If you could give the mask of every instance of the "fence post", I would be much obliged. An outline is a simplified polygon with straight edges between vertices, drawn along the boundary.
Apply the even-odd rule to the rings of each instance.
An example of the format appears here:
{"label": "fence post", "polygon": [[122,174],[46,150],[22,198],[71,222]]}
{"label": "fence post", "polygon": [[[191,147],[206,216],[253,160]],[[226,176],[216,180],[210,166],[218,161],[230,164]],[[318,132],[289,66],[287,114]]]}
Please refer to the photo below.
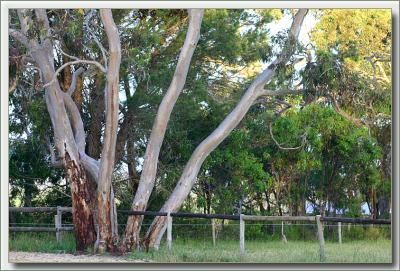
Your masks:
{"label": "fence post", "polygon": [[55,216],[55,222],[56,234],[56,238],[57,242],[60,242],[62,237],[61,226],[62,228],[62,212],[60,208],[62,207],[58,206],[57,207],[57,214]]}
{"label": "fence post", "polygon": [[[157,252],[159,249],[159,245],[160,247],[161,240],[164,235],[165,234],[159,234],[156,239],[154,246],[154,248]],[[165,229],[162,230],[165,232]]]}
{"label": "fence post", "polygon": [[326,258],[325,257],[325,245],[323,231],[323,226],[320,220],[321,219],[321,215],[316,215],[316,219],[318,231],[318,236],[320,247],[320,261],[323,262],[324,262]]}
{"label": "fence post", "polygon": [[342,226],[342,222],[338,222],[338,232],[339,244],[342,244],[342,232],[341,230]]}
{"label": "fence post", "polygon": [[244,215],[240,214],[240,254],[243,255],[245,254],[245,221],[243,220],[243,216]]}
{"label": "fence post", "polygon": [[216,244],[216,234],[215,223],[215,219],[211,219],[212,227],[212,232],[213,246],[217,245]]}
{"label": "fence post", "polygon": [[170,216],[170,212],[168,212],[167,217],[167,246],[169,251],[173,250],[172,249],[172,217]]}
{"label": "fence post", "polygon": [[284,223],[285,222],[281,221],[281,238],[284,243],[287,243],[287,239],[284,233]]}

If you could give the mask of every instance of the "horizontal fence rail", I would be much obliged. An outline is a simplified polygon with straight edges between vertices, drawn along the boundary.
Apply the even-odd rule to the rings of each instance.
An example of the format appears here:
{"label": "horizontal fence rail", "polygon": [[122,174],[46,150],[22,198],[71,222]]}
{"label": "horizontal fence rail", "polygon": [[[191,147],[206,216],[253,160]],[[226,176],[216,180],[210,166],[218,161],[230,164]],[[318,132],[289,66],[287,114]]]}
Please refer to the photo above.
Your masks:
{"label": "horizontal fence rail", "polygon": [[72,212],[72,207],[9,207],[9,212],[17,212],[26,213],[45,212],[50,213],[59,211],[64,212]]}
{"label": "horizontal fence rail", "polygon": [[246,221],[314,221],[316,220],[315,216],[260,216],[246,215],[242,215],[242,219]]}
{"label": "horizontal fence rail", "polygon": [[[217,219],[238,220],[240,220],[240,216],[238,215],[215,214],[190,213],[180,212],[175,212],[177,213],[170,213],[171,218],[172,217],[191,218],[196,218]],[[142,211],[120,210],[119,209],[118,213],[129,215],[138,215],[159,216],[168,216],[168,213],[166,212],[143,211]]]}
{"label": "horizontal fence rail", "polygon": [[9,230],[12,232],[47,232],[66,231],[73,231],[74,229],[74,227],[63,227],[56,229],[58,228],[44,227],[9,227]]}
{"label": "horizontal fence rail", "polygon": [[[244,221],[314,221],[316,220],[315,216],[264,216],[246,215],[242,215]],[[380,219],[358,218],[334,217],[327,217],[321,216],[321,221],[326,222],[337,222],[357,224],[391,224],[391,219]],[[216,214],[190,213],[180,212],[176,212],[174,213],[170,213],[170,217],[193,218],[217,219],[236,220],[240,220],[240,215]],[[12,212],[30,213],[39,212],[72,212],[72,207],[9,207],[9,211]],[[163,216],[167,216],[168,212],[146,211],[118,210],[116,211],[121,214],[132,215]]]}
{"label": "horizontal fence rail", "polygon": [[389,219],[376,219],[360,218],[356,218],[336,217],[321,217],[321,221],[332,222],[352,223],[353,224],[391,224],[391,220]]}
{"label": "horizontal fence rail", "polygon": [[[282,239],[286,241],[286,237],[283,232],[283,221],[299,221],[316,222],[317,230],[319,245],[320,261],[323,262],[326,260],[325,251],[325,243],[323,230],[325,222],[338,223],[338,237],[339,243],[342,243],[341,229],[342,223],[355,224],[391,224],[391,219],[350,218],[344,217],[324,217],[319,215],[313,216],[262,216],[239,214],[241,215],[215,214],[189,213],[181,212],[169,213],[165,212],[147,211],[117,210],[118,213],[128,215],[167,216],[167,244],[168,250],[172,250],[172,217],[189,218],[198,218],[211,219],[213,246],[216,242],[215,222],[214,219],[234,220],[239,221],[239,240],[240,254],[245,256],[245,221],[278,221],[282,223]],[[42,212],[45,213],[57,213],[54,217],[54,227],[9,227],[10,232],[55,232],[57,241],[61,241],[62,232],[73,231],[74,227],[62,225],[62,213],[72,212],[72,207],[9,207],[9,212],[30,213]],[[154,248],[158,249],[160,238]]]}

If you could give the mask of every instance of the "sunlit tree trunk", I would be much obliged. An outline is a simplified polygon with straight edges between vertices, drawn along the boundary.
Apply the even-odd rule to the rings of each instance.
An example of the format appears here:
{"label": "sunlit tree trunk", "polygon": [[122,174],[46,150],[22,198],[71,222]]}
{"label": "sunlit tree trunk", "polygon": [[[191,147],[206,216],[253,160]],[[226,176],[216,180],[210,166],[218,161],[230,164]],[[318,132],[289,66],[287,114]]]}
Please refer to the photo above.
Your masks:
{"label": "sunlit tree trunk", "polygon": [[[304,18],[308,10],[302,9],[297,12],[294,18],[290,31],[288,41],[282,52],[272,64],[260,74],[255,79],[246,91],[236,106],[213,132],[204,140],[200,144],[195,150],[187,163],[179,180],[173,192],[160,210],[162,212],[177,212],[187,197],[196,181],[198,173],[202,164],[207,157],[230,133],[239,123],[259,96],[278,95],[283,95],[282,91],[272,91],[264,89],[264,85],[272,79],[276,72],[277,66],[286,64],[289,60],[295,50],[297,40],[301,27]],[[156,217],[153,221],[144,239],[144,244],[146,248],[153,247],[156,240],[165,232],[166,226],[166,217]]]}
{"label": "sunlit tree trunk", "polygon": [[[17,9],[21,30],[10,29],[9,34],[26,47],[36,65],[40,71],[45,90],[45,99],[54,132],[54,143],[60,160],[56,159],[54,150],[49,142],[53,166],[64,167],[70,184],[72,197],[72,211],[77,251],[82,251],[96,242],[96,234],[93,213],[94,206],[93,197],[94,187],[91,181],[96,182],[101,192],[110,191],[103,200],[108,207],[112,201],[111,179],[112,169],[114,165],[113,158],[113,152],[115,148],[113,133],[116,129],[117,123],[115,110],[118,106],[118,85],[119,61],[118,50],[113,50],[120,45],[115,25],[111,21],[111,11],[102,11],[105,29],[110,40],[110,73],[107,73],[108,90],[112,92],[111,97],[107,95],[108,105],[109,126],[105,138],[110,149],[103,150],[102,163],[87,155],[85,151],[86,142],[83,122],[78,108],[71,96],[79,84],[79,76],[83,71],[82,67],[73,72],[67,92],[61,89],[57,75],[71,63],[65,63],[56,71],[54,65],[53,43],[50,38],[51,30],[45,9],[35,9],[34,14],[27,10]],[[99,67],[104,72],[108,72],[102,65],[95,61],[89,61]],[[109,216],[114,223],[113,214],[116,209],[110,208]],[[100,222],[104,225],[103,213],[104,209],[102,204],[101,212],[102,218]],[[74,64],[87,63],[88,61],[76,60]],[[112,224],[111,233],[116,224],[106,221],[105,225]],[[27,32],[35,28],[37,34],[33,35]],[[105,237],[105,233],[99,236]]]}
{"label": "sunlit tree trunk", "polygon": [[[158,159],[160,151],[172,110],[184,86],[192,57],[198,41],[200,37],[200,28],[204,10],[195,10],[189,10],[189,25],[185,41],[181,50],[174,75],[170,85],[159,107],[153,126],[149,141],[147,145],[142,172],[137,190],[134,199],[132,203],[131,210],[142,211],[146,209],[148,201],[154,186],[157,171]],[[121,248],[125,251],[129,251],[134,247],[139,247],[139,234],[143,216],[130,216],[128,219],[123,242]]]}
{"label": "sunlit tree trunk", "polygon": [[112,189],[112,178],[115,160],[115,151],[117,135],[119,103],[119,72],[121,60],[121,53],[120,40],[117,28],[112,17],[112,13],[110,9],[101,9],[100,14],[108,40],[109,50],[109,66],[107,72],[107,82],[105,96],[106,105],[105,116],[106,116],[103,148],[101,158],[97,190],[98,210],[97,214],[98,218],[99,231],[98,250],[101,253],[114,250],[113,232],[115,231],[116,212],[114,210],[114,197]]}

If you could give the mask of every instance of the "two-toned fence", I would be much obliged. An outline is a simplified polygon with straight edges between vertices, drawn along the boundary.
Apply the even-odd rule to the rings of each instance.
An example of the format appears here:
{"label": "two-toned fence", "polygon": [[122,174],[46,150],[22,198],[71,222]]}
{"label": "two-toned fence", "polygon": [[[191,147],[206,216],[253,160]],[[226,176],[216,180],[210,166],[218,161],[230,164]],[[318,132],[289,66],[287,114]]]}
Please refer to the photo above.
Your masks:
{"label": "two-toned fence", "polygon": [[[245,255],[245,225],[246,221],[280,222],[306,221],[307,222],[316,223],[319,248],[320,261],[325,261],[325,250],[324,227],[324,222],[338,223],[338,242],[342,243],[342,223],[353,224],[391,224],[391,220],[387,219],[350,218],[340,217],[323,217],[319,215],[313,216],[260,216],[240,214],[241,215],[213,214],[191,213],[178,212],[172,213],[163,212],[143,211],[118,210],[118,213],[128,215],[167,216],[167,235],[166,242],[168,250],[172,251],[172,239],[173,217],[188,218],[196,218],[211,219],[213,245],[216,245],[216,230],[215,219],[234,220],[239,221],[239,246],[241,255]],[[44,227],[8,227],[11,232],[56,232],[57,241],[61,241],[61,233],[65,231],[73,231],[74,227],[63,227],[62,222],[62,214],[68,212],[72,212],[72,207],[57,207],[9,207],[10,212],[30,213],[39,212],[45,212],[56,213],[54,220],[54,228]],[[160,237],[156,242],[155,247],[158,249],[161,239]]]}

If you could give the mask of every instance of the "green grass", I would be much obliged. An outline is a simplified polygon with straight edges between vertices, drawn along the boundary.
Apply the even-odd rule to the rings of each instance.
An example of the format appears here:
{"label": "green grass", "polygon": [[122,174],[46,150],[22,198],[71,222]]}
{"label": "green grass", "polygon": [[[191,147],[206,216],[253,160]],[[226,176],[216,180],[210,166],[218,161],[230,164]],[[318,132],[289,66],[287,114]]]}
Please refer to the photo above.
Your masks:
{"label": "green grass", "polygon": [[16,233],[10,233],[9,244],[9,250],[12,251],[40,252],[49,253],[75,253],[75,241],[74,237],[72,233],[63,233],[62,239],[61,243],[56,241],[55,233],[31,233],[20,232]]}
{"label": "green grass", "polygon": [[[215,248],[212,244],[212,241],[203,239],[199,240],[192,239],[186,240],[182,240],[174,239],[172,252],[167,251],[165,244],[161,243],[160,250],[156,251],[152,250],[148,252],[141,251],[137,251],[125,256],[126,258],[144,260],[152,262],[172,263],[187,262],[212,262],[216,263],[223,262],[274,263],[319,263],[319,245],[318,241],[289,241],[286,244],[280,241],[262,241],[246,240],[246,253],[244,257],[239,254],[239,244],[238,240],[228,241],[217,240]],[[391,241],[386,239],[377,239],[379,240],[346,241],[342,244],[331,242],[326,242],[326,247],[325,251],[327,263],[390,263],[392,260]],[[64,233],[62,242],[57,243],[55,238],[54,233],[16,233],[15,235],[11,234],[9,242],[10,250],[15,251],[43,252],[52,253],[74,253],[75,249],[74,239],[72,233]]]}
{"label": "green grass", "polygon": [[[159,251],[141,252],[133,252],[129,257],[133,259],[144,259],[155,262],[169,263],[190,262],[225,262],[270,263],[319,263],[319,245],[318,241],[290,241],[286,244],[280,241],[250,241],[246,242],[246,253],[244,257],[239,254],[239,241],[219,241],[214,248],[211,242],[193,241],[180,241],[174,240],[172,252],[168,252],[164,244],[161,246]],[[391,263],[391,241],[380,239],[376,241],[353,241],[341,244],[326,242],[326,263]]]}

